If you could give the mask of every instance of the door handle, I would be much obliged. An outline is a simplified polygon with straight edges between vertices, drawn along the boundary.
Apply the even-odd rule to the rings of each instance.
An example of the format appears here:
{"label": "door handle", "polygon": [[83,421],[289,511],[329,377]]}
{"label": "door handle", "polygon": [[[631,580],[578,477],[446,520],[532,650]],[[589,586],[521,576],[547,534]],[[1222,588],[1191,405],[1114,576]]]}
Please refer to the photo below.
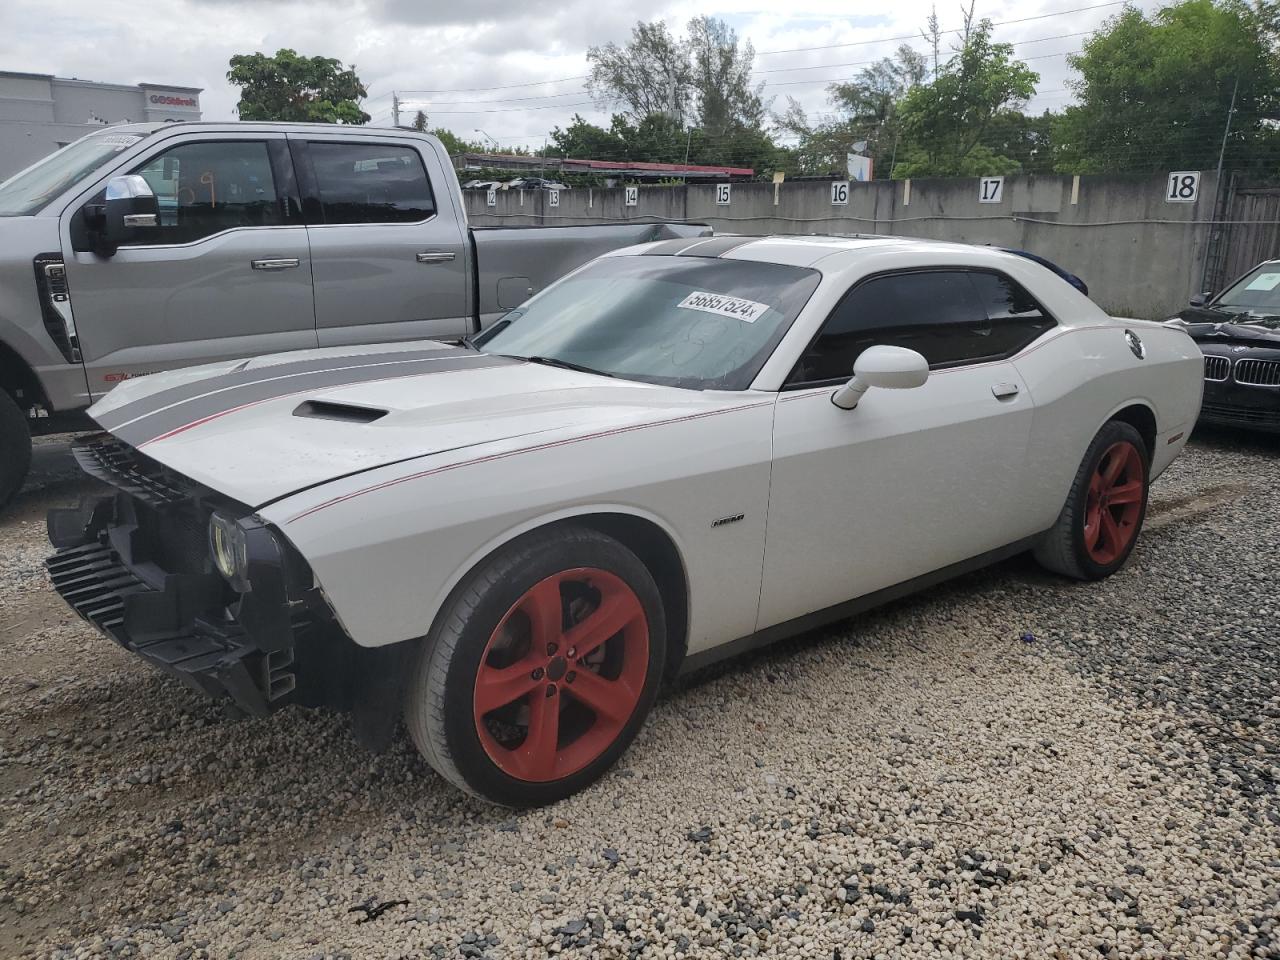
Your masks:
{"label": "door handle", "polygon": [[416,254],[416,261],[419,263],[428,264],[443,263],[455,260],[455,253],[450,251],[424,251]]}
{"label": "door handle", "polygon": [[1007,382],[994,384],[991,389],[994,397],[1001,400],[1011,398],[1017,396],[1019,392],[1019,386],[1015,383],[1010,383]]}
{"label": "door handle", "polygon": [[251,265],[253,270],[274,271],[300,267],[300,262],[299,258],[266,258],[251,260]]}

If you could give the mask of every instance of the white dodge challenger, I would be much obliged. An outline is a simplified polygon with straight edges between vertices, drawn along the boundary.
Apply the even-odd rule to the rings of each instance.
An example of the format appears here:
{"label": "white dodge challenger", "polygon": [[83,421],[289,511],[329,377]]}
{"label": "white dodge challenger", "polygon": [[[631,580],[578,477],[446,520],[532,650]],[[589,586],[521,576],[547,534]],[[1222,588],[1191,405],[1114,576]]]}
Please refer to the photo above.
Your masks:
{"label": "white dodge challenger", "polygon": [[309,351],[159,374],[121,385],[91,411],[105,432],[76,445],[77,460],[116,490],[49,517],[52,584],[75,610],[120,644],[198,689],[258,715],[290,702],[350,710],[361,741],[385,746],[401,716],[428,763],[457,786],[504,805],[536,805],[560,799],[599,778],[637,734],[664,677],[861,609],[1024,550],[1067,577],[1102,579],[1125,563],[1143,523],[1149,485],[1181,450],[1200,410],[1202,353],[1180,329],[1111,317],[1042,265],[989,248],[889,238],[721,238],[662,241],[593,260],[461,346],[435,342]]}

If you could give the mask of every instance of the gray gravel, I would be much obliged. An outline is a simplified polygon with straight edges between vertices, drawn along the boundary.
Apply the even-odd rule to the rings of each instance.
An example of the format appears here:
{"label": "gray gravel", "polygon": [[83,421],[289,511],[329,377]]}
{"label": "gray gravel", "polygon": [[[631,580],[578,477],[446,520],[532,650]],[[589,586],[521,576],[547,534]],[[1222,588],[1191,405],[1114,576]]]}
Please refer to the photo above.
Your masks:
{"label": "gray gravel", "polygon": [[1280,445],[1215,435],[1200,440],[1155,488],[1150,527],[1129,567],[1103,585],[1065,584],[1019,559],[859,619],[706,672],[664,698],[624,763],[595,788],[549,809],[516,815],[471,801],[445,785],[403,744],[380,758],[360,753],[339,717],[293,710],[265,721],[228,721],[216,707],[138,664],[68,615],[42,583],[42,511],[86,486],[60,479],[27,494],[0,523],[0,956],[209,958],[654,957],[1280,957],[1280,840],[1275,493]]}

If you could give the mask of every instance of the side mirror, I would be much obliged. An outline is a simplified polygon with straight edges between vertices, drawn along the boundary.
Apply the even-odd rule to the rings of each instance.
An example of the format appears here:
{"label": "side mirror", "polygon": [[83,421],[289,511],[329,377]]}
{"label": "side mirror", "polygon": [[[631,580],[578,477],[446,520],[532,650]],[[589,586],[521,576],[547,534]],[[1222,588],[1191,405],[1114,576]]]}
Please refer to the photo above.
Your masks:
{"label": "side mirror", "polygon": [[843,409],[854,409],[864,393],[871,387],[887,389],[907,389],[921,386],[927,381],[929,374],[928,362],[920,353],[902,347],[879,345],[864,350],[854,364],[854,375],[849,382],[832,393],[832,402]]}
{"label": "side mirror", "polygon": [[1201,307],[1207,304],[1212,298],[1212,292],[1206,291],[1192,295],[1189,301],[1189,305],[1193,307]]}
{"label": "side mirror", "polygon": [[157,199],[145,179],[138,174],[115,177],[108,182],[105,192],[105,200],[94,228],[95,252],[104,257],[114,256],[121,244],[145,239],[148,232],[159,227],[159,207]]}

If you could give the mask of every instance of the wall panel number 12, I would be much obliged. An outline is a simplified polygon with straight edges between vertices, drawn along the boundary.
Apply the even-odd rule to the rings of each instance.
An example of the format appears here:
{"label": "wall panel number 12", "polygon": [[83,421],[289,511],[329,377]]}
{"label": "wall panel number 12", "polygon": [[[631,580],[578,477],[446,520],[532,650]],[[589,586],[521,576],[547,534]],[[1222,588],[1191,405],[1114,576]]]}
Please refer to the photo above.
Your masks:
{"label": "wall panel number 12", "polygon": [[716,185],[716,197],[715,199],[716,205],[730,205],[731,199],[731,185],[727,183]]}
{"label": "wall panel number 12", "polygon": [[1193,203],[1197,200],[1200,175],[1199,171],[1178,171],[1169,173],[1168,183],[1165,198],[1167,202],[1178,202]]}
{"label": "wall panel number 12", "polygon": [[998,203],[1002,202],[1003,185],[1004,177],[984,177],[980,179],[979,202],[984,203]]}

